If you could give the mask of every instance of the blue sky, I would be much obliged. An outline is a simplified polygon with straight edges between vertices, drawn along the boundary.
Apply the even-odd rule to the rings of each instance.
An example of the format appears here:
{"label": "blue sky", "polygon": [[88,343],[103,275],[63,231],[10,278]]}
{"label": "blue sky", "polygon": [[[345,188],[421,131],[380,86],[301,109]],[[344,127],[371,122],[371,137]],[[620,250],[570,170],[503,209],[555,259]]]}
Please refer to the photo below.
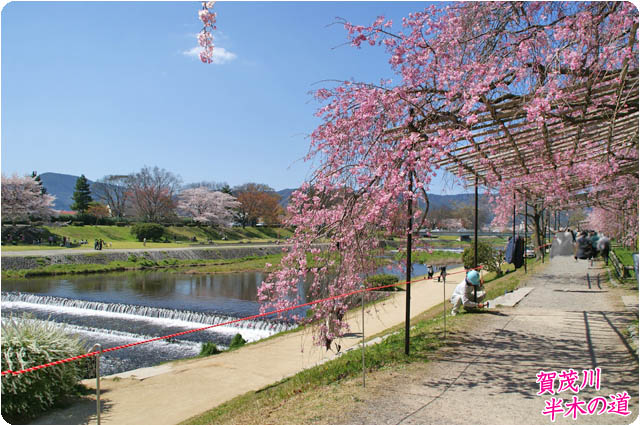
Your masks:
{"label": "blue sky", "polygon": [[[301,160],[308,150],[310,132],[320,123],[313,115],[318,106],[309,92],[332,83],[321,81],[352,79],[375,82],[392,76],[384,50],[377,48],[356,49],[344,44],[347,38],[342,25],[331,25],[339,16],[355,23],[368,24],[380,14],[393,19],[396,29],[404,16],[425,4],[407,2],[217,2],[218,30],[215,34],[219,55],[218,64],[204,65],[193,55],[200,23],[197,17],[200,2],[13,2],[2,9],[1,140],[2,172],[24,174],[37,170],[87,176],[92,181],[108,174],[132,173],[145,165],[162,167],[181,176],[184,183],[206,180],[227,182],[232,186],[252,181],[268,184],[277,190],[299,186],[314,166]],[[440,178],[431,192],[442,193]],[[446,193],[463,192],[458,187]]]}

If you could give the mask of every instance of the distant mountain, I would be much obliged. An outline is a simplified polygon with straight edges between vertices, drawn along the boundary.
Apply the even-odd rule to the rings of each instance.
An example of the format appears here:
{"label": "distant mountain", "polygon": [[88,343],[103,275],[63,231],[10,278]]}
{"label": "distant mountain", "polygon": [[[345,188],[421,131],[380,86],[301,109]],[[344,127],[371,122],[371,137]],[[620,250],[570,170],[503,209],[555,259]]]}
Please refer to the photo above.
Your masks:
{"label": "distant mountain", "polygon": [[[70,207],[73,202],[72,197],[78,176],[56,173],[47,172],[40,175],[43,185],[49,194],[57,196],[53,207],[58,210],[70,210]],[[443,195],[433,194],[429,194],[430,209],[436,209],[445,205],[452,206],[455,204],[464,205],[473,205],[474,201],[474,194],[470,193],[463,194]],[[287,188],[276,192],[281,196],[279,203],[284,209],[288,205],[291,195],[298,188]],[[486,205],[487,201],[486,196],[481,194],[479,198],[479,205],[481,208]],[[95,182],[89,181],[92,192],[92,196],[96,199]],[[420,207],[424,206],[423,202]]]}
{"label": "distant mountain", "polygon": [[[474,205],[474,193],[463,193],[461,194],[443,195],[433,194],[429,194],[430,209],[436,209],[447,205],[453,207],[454,204],[463,205]],[[291,194],[298,188],[287,188],[276,192],[281,196],[280,205],[285,208],[288,204]],[[479,207],[481,208],[487,203],[487,199],[485,195],[481,194],[479,196]],[[420,207],[424,207],[424,202],[419,202]]]}
{"label": "distant mountain", "polygon": [[[69,211],[73,203],[72,196],[75,189],[76,180],[80,177],[66,174],[47,172],[40,175],[43,185],[47,191],[47,193],[56,197],[54,204],[54,209]],[[95,200],[94,188],[95,182],[88,180],[92,192],[92,196]]]}
{"label": "distant mountain", "polygon": [[281,196],[279,203],[285,209],[288,204],[289,200],[293,192],[297,190],[296,188],[290,188],[286,189],[285,189],[278,191],[275,192]]}
{"label": "distant mountain", "polygon": [[[430,209],[434,209],[442,207],[447,205],[451,206],[455,203],[462,205],[474,205],[474,193],[463,193],[461,194],[444,195],[432,194],[428,194],[430,206]],[[480,193],[479,198],[479,208],[486,202],[486,196]]]}

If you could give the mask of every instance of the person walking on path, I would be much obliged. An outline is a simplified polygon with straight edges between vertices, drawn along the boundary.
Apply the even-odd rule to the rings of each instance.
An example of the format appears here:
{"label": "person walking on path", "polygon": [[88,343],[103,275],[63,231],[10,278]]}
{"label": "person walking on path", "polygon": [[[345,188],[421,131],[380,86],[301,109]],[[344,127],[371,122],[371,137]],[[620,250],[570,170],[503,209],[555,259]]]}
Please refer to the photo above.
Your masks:
{"label": "person walking on path", "polygon": [[429,265],[427,269],[428,275],[428,279],[432,279],[434,274],[434,270],[432,265]]}
{"label": "person walking on path", "polygon": [[598,251],[601,255],[604,261],[605,261],[605,265],[608,265],[609,256],[610,248],[610,241],[608,237],[604,236],[603,236],[598,240],[597,247]]}
{"label": "person walking on path", "polygon": [[442,278],[443,282],[446,281],[446,274],[447,276],[446,266],[441,266],[440,269],[440,273],[438,278],[438,282],[442,281],[441,280]]}
{"label": "person walking on path", "polygon": [[576,240],[576,249],[574,257],[576,261],[579,259],[590,259],[593,255],[593,247],[591,241],[587,236],[587,231],[582,231],[579,236]]}
{"label": "person walking on path", "polygon": [[589,238],[591,242],[592,246],[592,255],[590,259],[590,266],[593,266],[593,260],[598,254],[597,244],[600,237],[599,236],[596,231],[591,231],[589,234]]}

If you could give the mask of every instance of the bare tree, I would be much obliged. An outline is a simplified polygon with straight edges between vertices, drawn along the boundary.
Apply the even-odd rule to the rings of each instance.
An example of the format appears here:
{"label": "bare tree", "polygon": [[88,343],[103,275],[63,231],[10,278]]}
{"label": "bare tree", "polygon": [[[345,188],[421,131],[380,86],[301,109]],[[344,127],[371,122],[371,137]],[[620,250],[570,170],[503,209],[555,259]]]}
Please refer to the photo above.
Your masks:
{"label": "bare tree", "polygon": [[112,216],[119,218],[124,217],[127,200],[130,175],[108,175],[94,183],[94,194],[101,200],[108,205]]}
{"label": "bare tree", "polygon": [[132,174],[128,177],[128,188],[127,195],[130,199],[137,216],[146,221],[154,222],[158,222],[162,219],[172,215],[177,203],[176,197],[182,179],[167,170],[158,168],[157,166],[152,169],[146,166],[139,172]]}
{"label": "bare tree", "polygon": [[279,223],[281,217],[284,212],[282,208],[279,204],[280,196],[268,185],[256,183],[247,183],[233,188],[233,194],[241,204],[238,210],[238,216],[243,227],[247,225],[255,225],[261,219],[270,224]]}

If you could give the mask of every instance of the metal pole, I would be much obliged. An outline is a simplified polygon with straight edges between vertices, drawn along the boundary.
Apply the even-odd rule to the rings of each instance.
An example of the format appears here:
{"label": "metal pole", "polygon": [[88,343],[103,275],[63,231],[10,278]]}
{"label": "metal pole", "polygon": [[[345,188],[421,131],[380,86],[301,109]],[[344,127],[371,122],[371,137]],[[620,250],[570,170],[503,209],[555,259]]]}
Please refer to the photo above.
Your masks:
{"label": "metal pole", "polygon": [[516,196],[514,191],[513,196],[513,223],[512,236],[512,240],[514,243],[515,245],[515,238],[516,218]]}
{"label": "metal pole", "polygon": [[[411,272],[412,262],[411,258],[412,254],[412,236],[413,216],[412,205],[413,201],[410,197],[408,201],[408,205],[407,209],[408,213],[407,247],[406,268],[406,306],[405,329],[405,354],[409,356],[410,336],[409,337],[410,330],[410,302],[411,296],[410,292],[411,288]],[[409,192],[413,193],[413,176],[411,172],[409,174]]]}
{"label": "metal pole", "polygon": [[[474,230],[474,268],[477,268],[478,264],[478,177],[476,174],[475,179],[475,207]],[[474,286],[474,302],[477,303],[477,286]]]}
{"label": "metal pole", "polygon": [[96,357],[96,401],[97,425],[101,425],[100,418],[101,411],[100,394],[100,366],[101,344],[95,344],[91,350],[91,352],[99,351]]}
{"label": "metal pole", "polygon": [[525,275],[527,272],[527,226],[528,222],[527,218],[528,210],[528,205],[526,199],[525,200],[525,204],[524,225],[524,267]]}
{"label": "metal pole", "polygon": [[363,389],[365,386],[365,330],[365,320],[364,297],[364,288],[366,287],[362,283],[361,287],[363,290],[361,294],[362,308],[362,363],[363,385]]}
{"label": "metal pole", "polygon": [[443,285],[443,312],[444,330],[444,339],[446,339],[446,275],[444,276]]}
{"label": "metal pole", "polygon": [[[547,218],[548,216],[547,225],[548,234],[547,243],[545,244],[549,245],[552,244],[552,240],[551,223],[551,212],[549,209],[548,211]],[[545,247],[545,253],[546,251],[546,245]]]}
{"label": "metal pole", "polygon": [[[540,219],[542,219],[542,243],[540,249],[540,253],[542,253],[542,263],[544,263],[544,258],[545,246],[546,242],[545,240],[547,237],[547,227],[544,222],[545,222],[544,217],[544,211],[543,209],[540,215]],[[540,235],[538,232],[538,239],[540,239]]]}

